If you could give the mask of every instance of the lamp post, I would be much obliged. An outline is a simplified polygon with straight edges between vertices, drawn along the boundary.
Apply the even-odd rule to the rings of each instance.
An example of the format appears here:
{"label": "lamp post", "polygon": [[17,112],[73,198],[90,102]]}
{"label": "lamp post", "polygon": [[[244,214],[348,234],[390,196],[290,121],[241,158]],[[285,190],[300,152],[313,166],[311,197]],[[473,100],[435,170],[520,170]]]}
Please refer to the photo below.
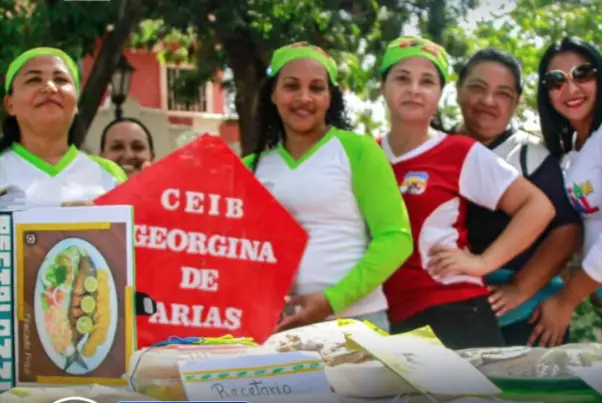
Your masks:
{"label": "lamp post", "polygon": [[115,71],[112,76],[111,83],[111,100],[115,107],[115,119],[117,120],[122,118],[123,114],[122,105],[127,98],[131,83],[131,75],[135,70],[133,66],[131,66],[125,57],[121,55]]}

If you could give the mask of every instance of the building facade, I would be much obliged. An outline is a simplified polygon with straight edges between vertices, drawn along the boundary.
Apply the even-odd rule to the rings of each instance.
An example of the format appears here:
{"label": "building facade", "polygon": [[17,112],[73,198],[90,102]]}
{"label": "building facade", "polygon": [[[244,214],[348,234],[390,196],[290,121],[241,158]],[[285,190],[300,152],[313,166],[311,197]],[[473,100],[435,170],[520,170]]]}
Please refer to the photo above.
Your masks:
{"label": "building facade", "polygon": [[[208,82],[197,89],[187,89],[187,95],[184,99],[174,88],[178,77],[184,74],[194,74],[194,67],[182,65],[178,66],[165,65],[159,62],[156,53],[144,50],[128,49],[122,53],[135,70],[132,75],[130,90],[126,101],[123,106],[123,116],[137,118],[147,125],[152,134],[156,149],[157,158],[164,156],[191,139],[196,135],[208,132],[222,137],[235,151],[239,152],[239,134],[236,118],[227,113],[226,92],[218,83]],[[96,116],[87,135],[85,147],[93,153],[99,153],[100,136],[105,126],[115,118],[114,107],[111,103],[109,87],[106,93]],[[83,82],[87,80],[95,59],[94,56],[87,56],[83,62]]]}

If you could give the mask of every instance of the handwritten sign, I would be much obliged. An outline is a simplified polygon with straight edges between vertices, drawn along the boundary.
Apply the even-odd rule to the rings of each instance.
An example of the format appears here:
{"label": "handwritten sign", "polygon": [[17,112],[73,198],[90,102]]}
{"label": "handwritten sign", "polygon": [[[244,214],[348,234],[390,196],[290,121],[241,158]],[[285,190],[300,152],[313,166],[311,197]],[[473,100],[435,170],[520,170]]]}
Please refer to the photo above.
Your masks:
{"label": "handwritten sign", "polygon": [[397,336],[377,337],[364,333],[350,336],[353,341],[371,354],[413,387],[420,393],[431,395],[464,396],[466,395],[485,396],[500,394],[501,390],[497,387],[477,369],[453,351],[441,345],[434,344],[428,340],[416,339],[402,335]]}
{"label": "handwritten sign", "polygon": [[581,379],[589,386],[593,389],[597,391],[602,396],[602,362],[598,362],[594,362],[591,366],[587,367],[578,367],[572,366],[568,367],[573,373]]}
{"label": "handwritten sign", "polygon": [[181,377],[188,400],[226,400],[264,401],[271,398],[288,399],[288,396],[295,396],[302,395],[306,396],[335,397],[324,372],[323,363],[318,353],[307,352],[273,353],[272,354],[209,359],[194,361],[184,361],[179,363]]}
{"label": "handwritten sign", "polygon": [[13,310],[14,303],[13,292],[13,251],[12,240],[13,232],[12,219],[11,215],[0,213],[0,394],[14,386],[14,372],[16,365],[13,353],[14,347]]}
{"label": "handwritten sign", "polygon": [[134,206],[136,258],[136,291],[145,293],[156,301],[157,311],[151,317],[138,317],[138,347],[146,347],[175,335],[182,337],[218,337],[227,334],[253,338],[261,343],[272,333],[284,305],[284,299],[292,284],[307,242],[307,233],[271,195],[220,138],[206,134],[172,153],[112,191],[96,200],[96,204],[129,204]]}

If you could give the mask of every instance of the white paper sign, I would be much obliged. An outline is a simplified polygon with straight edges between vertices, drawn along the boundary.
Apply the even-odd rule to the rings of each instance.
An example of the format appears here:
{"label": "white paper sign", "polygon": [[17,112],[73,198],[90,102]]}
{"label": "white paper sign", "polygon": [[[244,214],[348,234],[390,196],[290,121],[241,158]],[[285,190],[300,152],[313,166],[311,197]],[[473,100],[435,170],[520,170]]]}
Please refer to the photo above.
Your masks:
{"label": "white paper sign", "polygon": [[460,396],[465,395],[474,395],[487,396],[500,394],[501,390],[496,386],[476,368],[453,351],[443,346],[432,344],[422,340],[403,336],[373,337],[364,334],[351,337],[356,343],[373,355],[386,366],[421,392],[436,395]]}
{"label": "white paper sign", "polygon": [[568,367],[574,374],[580,378],[589,386],[600,394],[602,395],[602,362],[595,362],[589,367],[576,367],[572,366]]}
{"label": "white paper sign", "polygon": [[188,400],[193,401],[209,400],[263,402],[273,400],[283,401],[289,396],[320,396],[320,401],[327,402],[330,397],[336,402],[336,397],[333,393],[324,371],[323,363],[318,353],[306,352],[291,352],[260,355],[215,358],[191,361],[184,361],[179,363],[180,374]]}

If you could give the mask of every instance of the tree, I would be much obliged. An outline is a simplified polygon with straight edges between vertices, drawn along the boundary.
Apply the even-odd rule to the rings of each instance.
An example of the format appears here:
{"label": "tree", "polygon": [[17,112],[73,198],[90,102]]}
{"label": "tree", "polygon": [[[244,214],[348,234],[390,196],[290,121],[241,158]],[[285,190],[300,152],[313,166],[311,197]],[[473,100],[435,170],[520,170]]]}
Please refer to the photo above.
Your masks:
{"label": "tree", "polygon": [[561,1],[547,0],[518,0],[514,8],[510,11],[496,15],[491,20],[480,23],[474,31],[468,32],[460,26],[450,27],[450,32],[457,38],[464,38],[463,42],[469,45],[468,54],[484,47],[492,47],[509,52],[518,58],[524,68],[525,86],[523,101],[518,109],[517,116],[523,123],[528,117],[528,112],[536,112],[536,95],[537,73],[539,61],[544,50],[549,44],[566,36],[577,36],[597,44],[602,42],[602,31],[598,30],[602,23],[602,0],[565,0]]}
{"label": "tree", "polygon": [[[446,34],[446,28],[469,8],[477,5],[474,0],[453,1],[453,8],[444,0],[419,0],[412,2],[397,0],[250,0],[246,1],[226,0],[181,0],[175,8],[172,1],[162,0],[145,15],[161,20],[161,23],[147,22],[146,29],[152,27],[171,48],[164,54],[179,60],[190,58],[196,61],[200,80],[216,79],[218,72],[228,66],[233,72],[233,84],[236,90],[235,102],[241,131],[243,155],[254,150],[255,140],[252,135],[252,110],[255,96],[264,77],[272,50],[289,43],[304,40],[325,48],[341,61],[341,76],[345,87],[365,99],[375,99],[378,93],[377,70],[379,59],[389,41],[400,35],[402,26],[416,15],[423,31],[431,38],[456,45],[454,51],[465,51],[452,36]],[[148,32],[138,35],[147,37],[149,43],[158,43]]]}

